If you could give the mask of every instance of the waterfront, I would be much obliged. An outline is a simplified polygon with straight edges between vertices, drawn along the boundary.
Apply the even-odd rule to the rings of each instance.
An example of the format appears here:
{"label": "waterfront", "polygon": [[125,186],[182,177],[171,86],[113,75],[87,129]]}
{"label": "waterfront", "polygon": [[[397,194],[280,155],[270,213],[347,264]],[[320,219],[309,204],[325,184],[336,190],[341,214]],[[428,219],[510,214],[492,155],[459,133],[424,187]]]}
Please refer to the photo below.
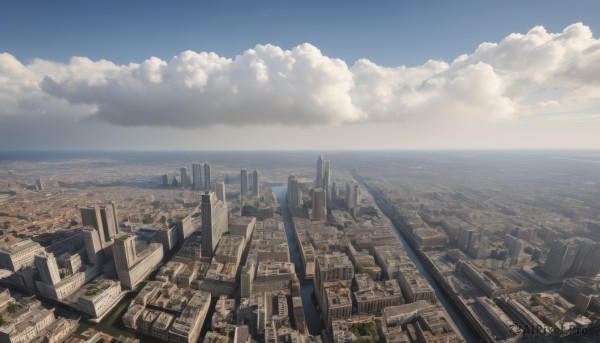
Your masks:
{"label": "waterfront", "polygon": [[314,287],[313,282],[304,280],[301,272],[303,269],[299,247],[294,234],[292,223],[292,219],[288,209],[287,198],[286,194],[287,190],[287,186],[276,186],[271,188],[276,195],[278,202],[281,207],[286,233],[291,261],[294,263],[296,272],[301,281],[301,295],[306,321],[310,334],[319,336],[324,328],[321,318],[321,314],[312,299],[314,291]]}
{"label": "waterfront", "polygon": [[81,321],[77,330],[78,334],[90,328],[107,333],[117,338],[121,336],[134,338],[138,338],[142,342],[148,342],[157,343],[162,341],[152,337],[130,331],[125,328],[122,322],[121,318],[127,310],[130,302],[138,294],[130,291],[112,310],[100,323],[96,324],[85,321]]}
{"label": "waterfront", "polygon": [[[481,340],[471,325],[465,320],[464,316],[448,296],[447,292],[442,289],[440,285],[431,273],[423,264],[417,253],[415,251],[405,238],[403,233],[394,223],[390,218],[387,213],[383,212],[390,225],[401,242],[403,247],[410,259],[414,262],[422,276],[430,283],[434,290],[437,298],[438,299],[454,322],[467,343],[471,343],[480,342]],[[354,174],[355,179],[360,182],[360,183],[365,190],[374,200],[375,204],[383,211],[385,210],[381,207],[381,199],[370,191],[367,186],[359,176]]]}

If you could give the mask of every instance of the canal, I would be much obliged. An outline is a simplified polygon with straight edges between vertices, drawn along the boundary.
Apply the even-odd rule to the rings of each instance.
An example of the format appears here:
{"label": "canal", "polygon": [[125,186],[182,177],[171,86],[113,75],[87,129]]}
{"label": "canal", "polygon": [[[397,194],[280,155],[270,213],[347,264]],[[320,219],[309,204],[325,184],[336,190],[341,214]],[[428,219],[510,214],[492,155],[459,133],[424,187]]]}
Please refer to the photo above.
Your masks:
{"label": "canal", "polygon": [[276,186],[272,188],[276,196],[281,207],[286,233],[290,253],[290,257],[295,266],[296,273],[301,281],[301,297],[306,319],[306,324],[311,335],[320,335],[324,327],[321,318],[321,314],[313,300],[314,286],[312,281],[304,280],[302,273],[303,268],[300,249],[295,237],[292,225],[292,219],[288,209],[287,198],[286,194],[287,186]]}
{"label": "canal", "polygon": [[383,213],[396,234],[408,256],[415,264],[421,275],[430,283],[434,290],[437,298],[445,309],[454,322],[467,343],[473,343],[482,341],[473,327],[468,323],[458,307],[454,303],[447,293],[441,287],[437,281],[429,271],[423,264],[420,258],[411,245],[407,241],[403,233],[390,219],[384,208],[379,205],[384,201],[380,200],[377,194],[373,194],[367,186],[359,176],[353,173],[354,178],[361,184],[362,188],[366,190]]}
{"label": "canal", "polygon": [[130,302],[138,294],[130,291],[111,311],[101,322],[97,324],[82,320],[79,325],[76,332],[81,333],[90,328],[107,333],[117,338],[121,336],[132,338],[138,338],[142,342],[147,342],[158,343],[163,341],[137,332],[130,331],[126,328],[125,328],[121,319],[127,310]]}

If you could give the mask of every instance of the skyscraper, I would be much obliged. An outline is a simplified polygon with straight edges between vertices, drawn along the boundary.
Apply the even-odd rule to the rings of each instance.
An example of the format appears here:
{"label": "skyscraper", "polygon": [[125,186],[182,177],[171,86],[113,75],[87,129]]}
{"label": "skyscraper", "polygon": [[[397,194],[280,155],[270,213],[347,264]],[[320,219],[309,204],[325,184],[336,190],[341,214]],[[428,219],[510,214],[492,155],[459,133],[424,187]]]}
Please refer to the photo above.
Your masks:
{"label": "skyscraper", "polygon": [[135,237],[131,235],[124,234],[114,240],[113,249],[113,253],[115,265],[117,272],[123,272],[127,271],[136,263]]}
{"label": "skyscraper", "polygon": [[39,272],[43,283],[54,285],[58,284],[61,280],[56,259],[52,253],[42,253],[42,254],[34,256],[35,265]]}
{"label": "skyscraper", "polygon": [[511,257],[517,257],[521,255],[524,249],[525,242],[524,241],[509,234],[505,235],[504,245],[507,249],[508,251],[508,255]]}
{"label": "skyscraper", "polygon": [[86,227],[83,231],[85,243],[86,255],[87,253],[89,263],[98,266],[103,265],[102,248],[100,243],[100,239],[98,231],[92,227]]}
{"label": "skyscraper", "polygon": [[330,186],[330,160],[325,160],[324,163],[324,170],[322,182],[322,186],[325,192],[327,201],[328,203],[331,199]]}
{"label": "skyscraper", "polygon": [[553,242],[546,261],[543,267],[544,272],[551,277],[558,279],[564,276],[573,264],[577,253],[577,246],[574,242],[558,239]]}
{"label": "skyscraper", "polygon": [[322,154],[320,155],[319,156],[317,162],[316,179],[315,184],[315,188],[323,187],[322,186],[323,176],[323,158]]}
{"label": "skyscraper", "polygon": [[168,187],[169,185],[168,174],[163,174],[162,177],[162,183],[163,187]]}
{"label": "skyscraper", "polygon": [[253,195],[258,196],[260,196],[260,176],[258,171],[254,169],[253,174]]}
{"label": "skyscraper", "polygon": [[241,195],[246,195],[248,192],[248,177],[247,170],[245,169],[241,169],[240,174],[240,183],[241,187],[240,191]]}
{"label": "skyscraper", "polygon": [[112,202],[105,206],[100,206],[100,210],[102,225],[104,229],[104,233],[106,241],[109,242],[120,232],[117,219],[115,206]]}
{"label": "skyscraper", "polygon": [[312,206],[312,220],[326,220],[326,199],[325,192],[322,188],[318,188],[313,190]]}
{"label": "skyscraper", "polygon": [[216,180],[215,187],[216,185],[216,194],[218,199],[224,203],[226,203],[225,185],[223,180]]}
{"label": "skyscraper", "polygon": [[228,216],[226,204],[219,200],[214,192],[210,192],[206,191],[202,196],[201,210],[202,214],[202,246],[201,253],[203,257],[212,257],[218,242],[222,235],[228,228]]}
{"label": "skyscraper", "polygon": [[104,248],[112,243],[112,239],[120,232],[117,219],[114,203],[110,203],[109,205],[104,206],[84,207],[80,207],[80,211],[82,220],[82,226],[92,226],[97,230],[100,237],[100,243],[102,248]]}
{"label": "skyscraper", "polygon": [[300,192],[298,182],[295,176],[291,174],[288,178],[288,183],[287,194],[288,206],[291,208],[296,208],[300,206],[301,195]]}
{"label": "skyscraper", "polygon": [[204,184],[202,180],[202,165],[200,164],[193,164],[192,167],[192,171],[193,181],[194,187],[193,185],[194,190],[200,190],[204,188]]}
{"label": "skyscraper", "polygon": [[181,187],[184,189],[188,187],[187,178],[187,169],[186,167],[182,167],[181,166],[180,171]]}
{"label": "skyscraper", "polygon": [[593,278],[597,276],[600,270],[600,243],[595,242],[587,238],[579,238],[575,240],[578,247],[578,252],[572,266],[573,275]]}
{"label": "skyscraper", "polygon": [[207,163],[205,163],[204,166],[204,176],[205,180],[204,189],[208,191],[212,190],[211,189],[211,185],[212,181],[211,176],[211,165]]}
{"label": "skyscraper", "polygon": [[359,185],[352,181],[348,181],[346,184],[345,202],[346,202],[347,209],[350,210],[358,205],[360,201],[360,190]]}

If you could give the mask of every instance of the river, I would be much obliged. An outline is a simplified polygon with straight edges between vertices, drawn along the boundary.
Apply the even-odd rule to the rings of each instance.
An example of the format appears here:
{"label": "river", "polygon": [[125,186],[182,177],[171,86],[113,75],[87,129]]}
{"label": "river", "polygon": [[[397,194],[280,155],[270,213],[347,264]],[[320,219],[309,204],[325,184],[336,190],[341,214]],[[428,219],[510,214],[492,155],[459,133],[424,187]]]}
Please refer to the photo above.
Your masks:
{"label": "river", "polygon": [[[404,247],[404,249],[409,257],[415,264],[421,275],[430,283],[434,290],[437,298],[450,316],[465,339],[467,343],[471,343],[480,342],[481,340],[473,327],[465,320],[464,316],[442,288],[440,286],[433,276],[423,264],[411,245],[407,242],[403,234],[397,226],[392,222],[385,212],[386,218]],[[356,175],[354,175],[356,180],[361,184],[363,189],[366,190],[378,206],[381,200],[377,198],[375,194],[371,193],[362,180]],[[381,207],[380,210],[384,211]]]}
{"label": "river", "polygon": [[281,207],[286,233],[290,254],[291,261],[294,263],[296,272],[301,282],[301,297],[308,329],[311,335],[321,335],[324,328],[320,312],[313,300],[314,287],[313,282],[304,280],[302,274],[303,268],[300,249],[295,237],[292,225],[292,219],[288,209],[287,198],[286,194],[287,186],[276,186],[272,188],[276,196]]}
{"label": "river", "polygon": [[[401,243],[410,259],[414,262],[420,272],[432,286],[439,301],[446,310],[454,322],[465,339],[467,343],[472,343],[480,341],[479,337],[472,327],[467,323],[447,295],[440,287],[434,278],[425,267],[420,260],[415,252],[405,239],[398,228],[386,217]],[[282,211],[290,252],[290,257],[294,263],[298,274],[302,270],[302,265],[300,251],[293,232],[291,216],[288,210],[286,192],[287,186],[277,186],[272,188],[276,195]],[[311,334],[319,334],[324,327],[320,317],[320,312],[312,301],[311,297],[314,290],[313,282],[308,281],[301,281],[301,295],[308,327]]]}

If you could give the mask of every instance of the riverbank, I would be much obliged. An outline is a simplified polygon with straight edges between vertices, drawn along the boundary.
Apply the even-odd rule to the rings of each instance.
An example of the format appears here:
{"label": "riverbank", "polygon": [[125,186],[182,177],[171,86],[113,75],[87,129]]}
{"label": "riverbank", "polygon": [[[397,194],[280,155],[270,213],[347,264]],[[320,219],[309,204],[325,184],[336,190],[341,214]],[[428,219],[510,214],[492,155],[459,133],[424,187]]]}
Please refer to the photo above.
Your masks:
{"label": "riverbank", "polygon": [[382,199],[382,195],[375,192],[370,188],[358,174],[352,173],[353,177],[367,190],[372,197],[376,205],[388,219],[393,229],[402,243],[408,255],[415,264],[420,272],[431,285],[434,289],[437,298],[455,323],[467,343],[474,343],[482,341],[480,334],[476,328],[475,321],[466,314],[464,305],[456,296],[453,292],[448,291],[448,286],[437,269],[429,259],[418,247],[409,235],[401,229],[401,223],[394,217],[392,212],[387,203]]}
{"label": "riverbank", "polygon": [[313,335],[321,335],[324,328],[321,318],[321,313],[316,306],[312,299],[314,291],[314,287],[313,282],[304,280],[301,272],[303,269],[301,254],[299,246],[294,234],[292,218],[288,208],[287,198],[286,194],[287,190],[287,186],[276,186],[271,188],[276,196],[282,212],[290,256],[291,261],[295,264],[296,273],[301,281],[301,298],[304,309],[305,317],[309,333]]}

